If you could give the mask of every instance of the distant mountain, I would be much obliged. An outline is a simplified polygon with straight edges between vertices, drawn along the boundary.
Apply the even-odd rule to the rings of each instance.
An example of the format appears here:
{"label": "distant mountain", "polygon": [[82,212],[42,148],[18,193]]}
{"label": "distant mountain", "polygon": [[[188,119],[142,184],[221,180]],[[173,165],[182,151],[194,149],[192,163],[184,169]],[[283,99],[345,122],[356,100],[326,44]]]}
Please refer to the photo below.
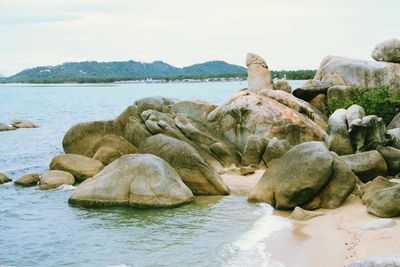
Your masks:
{"label": "distant mountain", "polygon": [[236,65],[229,64],[223,61],[211,61],[182,68],[178,68],[161,61],[155,61],[151,63],[144,63],[130,60],[122,62],[99,62],[95,61],[77,62],[70,62],[55,66],[43,66],[24,70],[6,79],[5,82],[86,82],[126,80],[144,79],[151,78],[172,78],[208,77],[219,77],[223,76],[244,75],[246,72],[246,68]]}

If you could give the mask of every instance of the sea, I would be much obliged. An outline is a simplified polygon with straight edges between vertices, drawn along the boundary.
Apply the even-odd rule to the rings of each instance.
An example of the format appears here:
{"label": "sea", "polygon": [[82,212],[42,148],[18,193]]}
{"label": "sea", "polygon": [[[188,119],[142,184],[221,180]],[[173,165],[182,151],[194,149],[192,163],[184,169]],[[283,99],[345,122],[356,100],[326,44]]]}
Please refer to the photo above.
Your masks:
{"label": "sea", "polygon": [[[9,183],[0,185],[0,266],[118,266],[123,267],[188,266],[192,267],[209,266],[271,267],[284,265],[276,261],[266,248],[269,236],[274,232],[292,228],[287,219],[273,215],[273,209],[270,205],[248,203],[245,197],[235,195],[220,197],[197,197],[193,203],[170,209],[153,209],[117,208],[89,209],[69,206],[67,201],[75,186],[62,186],[53,190],[41,191],[34,187],[21,188]],[[55,85],[0,84],[0,121],[7,124],[14,119],[29,119],[39,124],[41,128],[0,132],[0,171],[14,180],[30,172],[44,173],[52,158],[63,153],[61,141],[66,131],[78,122],[113,119],[136,100],[151,96],[161,96],[193,100],[203,100],[216,104],[221,104],[238,91],[247,86],[247,81],[238,82],[137,84]],[[300,86],[304,81],[289,81],[293,88]]]}

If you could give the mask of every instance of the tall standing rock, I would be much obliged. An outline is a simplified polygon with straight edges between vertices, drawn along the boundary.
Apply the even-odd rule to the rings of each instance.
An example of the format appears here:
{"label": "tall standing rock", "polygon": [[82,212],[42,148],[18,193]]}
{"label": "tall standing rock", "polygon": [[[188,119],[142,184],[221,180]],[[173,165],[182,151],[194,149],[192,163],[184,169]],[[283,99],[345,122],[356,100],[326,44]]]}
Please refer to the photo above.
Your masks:
{"label": "tall standing rock", "polygon": [[252,91],[257,93],[264,89],[273,89],[274,85],[272,80],[272,76],[268,68],[267,64],[263,58],[257,55],[252,53],[248,53],[246,59],[246,64],[248,72],[248,89]]}
{"label": "tall standing rock", "polygon": [[346,116],[346,109],[338,109],[331,115],[328,121],[328,129],[326,138],[325,142],[329,150],[333,151],[339,155],[344,155],[353,154],[353,148],[351,142],[350,136],[348,132]]}

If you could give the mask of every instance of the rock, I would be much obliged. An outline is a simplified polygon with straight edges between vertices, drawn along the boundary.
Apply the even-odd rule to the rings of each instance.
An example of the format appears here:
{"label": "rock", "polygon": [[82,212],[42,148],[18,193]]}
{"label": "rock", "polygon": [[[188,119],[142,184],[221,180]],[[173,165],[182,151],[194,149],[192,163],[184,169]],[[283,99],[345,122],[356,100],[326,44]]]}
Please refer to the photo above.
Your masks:
{"label": "rock", "polygon": [[366,202],[366,198],[367,199],[375,192],[379,190],[391,187],[397,184],[390,181],[386,178],[382,176],[379,176],[374,179],[375,180],[370,181],[364,185],[362,187],[362,196],[361,196],[364,203]]}
{"label": "rock", "polygon": [[[326,56],[322,61],[314,79],[322,81],[323,80],[330,75],[337,74],[341,75],[346,86],[365,88],[371,88],[385,86],[389,86],[389,90],[392,96],[398,96],[400,93],[400,65],[395,63],[379,62],[360,60],[343,57]],[[328,93],[328,100],[329,98],[329,91]]]}
{"label": "rock", "polygon": [[345,266],[348,267],[400,267],[400,255],[385,255],[383,256],[375,257],[367,259],[355,261],[350,263]]}
{"label": "rock", "polygon": [[6,174],[1,173],[0,174],[0,185],[6,183],[10,182],[13,180],[9,178],[5,175]]}
{"label": "rock", "polygon": [[298,98],[303,99],[301,100],[309,101],[316,97],[317,95],[322,94],[327,94],[327,89],[333,85],[331,82],[325,82],[317,80],[309,80],[305,82],[305,84],[301,87],[297,88],[293,90],[292,94]]}
{"label": "rock", "polygon": [[349,133],[348,132],[346,116],[346,109],[338,109],[331,115],[328,121],[328,129],[326,138],[325,142],[329,150],[333,151],[339,155],[346,155],[354,153]]}
{"label": "rock", "polygon": [[324,113],[326,110],[326,95],[324,94],[319,94],[313,98],[309,101],[310,105],[314,106],[317,109],[321,112]]}
{"label": "rock", "polygon": [[313,199],[320,190],[328,181],[331,174],[334,157],[322,142],[305,142],[291,149],[281,157],[270,162],[267,169],[254,188],[248,201],[265,202],[273,206],[278,209],[292,209],[305,203]]}
{"label": "rock", "polygon": [[249,90],[257,93],[264,89],[273,89],[274,87],[271,74],[266,63],[264,59],[257,55],[252,53],[248,53],[246,59],[246,63],[248,74],[248,88]]}
{"label": "rock", "polygon": [[391,217],[400,216],[400,185],[396,185],[388,188],[378,190],[369,195],[365,200],[365,204],[368,212],[379,217]]}
{"label": "rock", "polygon": [[171,106],[171,111],[177,114],[184,114],[190,118],[197,120],[203,123],[207,123],[207,117],[209,113],[217,107],[218,106],[202,101],[195,101],[183,100],[177,102]]}
{"label": "rock", "polygon": [[393,227],[397,225],[396,221],[392,219],[377,219],[375,220],[370,221],[362,223],[361,223],[351,228],[354,228],[359,229],[364,231],[369,230],[375,230],[388,228]]}
{"label": "rock", "polygon": [[70,154],[76,154],[83,155],[94,146],[94,144],[104,137],[106,135],[111,134],[118,135],[122,135],[122,131],[113,120],[108,121],[97,121],[81,123],[75,125],[66,132],[68,133],[65,134],[62,142],[65,153]]}
{"label": "rock", "polygon": [[334,161],[332,167],[332,172],[329,181],[322,189],[316,197],[320,199],[319,202],[321,208],[330,209],[338,208],[343,204],[354,189],[356,183],[357,177],[342,159],[334,153]]}
{"label": "rock", "polygon": [[346,116],[347,124],[349,128],[352,128],[353,124],[353,122],[360,120],[362,120],[366,115],[365,111],[364,110],[361,106],[354,104],[353,105],[349,107],[346,111]]}
{"label": "rock", "polygon": [[374,115],[364,116],[362,119],[353,120],[350,129],[349,127],[349,132],[352,138],[353,147],[355,148],[356,152],[359,152],[371,150],[375,150],[381,146],[385,146],[389,141],[386,137],[386,130],[384,121],[380,118]]}
{"label": "rock", "polygon": [[10,123],[13,127],[18,128],[37,128],[40,126],[35,123],[31,121],[27,120],[18,119],[14,120]]}
{"label": "rock", "polygon": [[327,92],[327,99],[332,101],[333,100],[344,102],[347,101],[352,101],[352,97],[358,92],[363,89],[354,86],[336,85],[334,85],[329,88]]}
{"label": "rock", "polygon": [[299,207],[295,207],[295,208],[291,214],[290,217],[291,219],[299,221],[306,221],[319,216],[326,215],[322,212],[318,211],[313,211],[305,210]]}
{"label": "rock", "polygon": [[276,91],[277,90],[280,90],[285,92],[287,93],[291,93],[292,91],[292,89],[290,85],[287,80],[281,79],[282,80],[278,80],[274,82],[275,86]]}
{"label": "rock", "polygon": [[400,40],[395,38],[393,38],[385,41],[376,45],[371,54],[372,58],[378,61],[391,62],[396,63],[400,63]]}
{"label": "rock", "polygon": [[177,100],[169,98],[157,96],[153,97],[149,97],[138,100],[134,103],[138,108],[138,114],[141,114],[143,111],[150,110],[148,109],[157,111],[162,112],[163,108],[167,106],[169,106],[175,104]]}
{"label": "rock", "polygon": [[254,174],[256,170],[257,169],[251,166],[246,166],[244,167],[240,167],[240,171],[239,169],[240,175],[244,176],[247,175]]}
{"label": "rock", "polygon": [[384,159],[378,151],[373,150],[365,152],[351,155],[341,156],[341,157],[345,162],[355,173],[363,182],[367,182],[372,180],[378,176],[385,176],[387,172],[387,165]]}
{"label": "rock", "polygon": [[38,181],[39,183],[40,178],[39,174],[35,173],[31,173],[23,176],[14,181],[14,184],[19,186],[28,187],[37,185]]}
{"label": "rock", "polygon": [[71,173],[75,178],[77,182],[81,182],[89,178],[94,176],[101,171],[105,166],[98,160],[79,155],[75,154],[66,154],[64,155],[60,155],[53,158],[50,164],[49,170],[56,170],[65,171]]}
{"label": "rock", "polygon": [[[306,141],[319,140],[323,140],[325,136],[325,130],[307,116],[296,111],[284,105],[269,97],[261,95],[257,95],[247,90],[241,92],[222,105],[217,108],[209,114],[208,118],[209,122],[214,124],[214,127],[220,131],[220,135],[226,139],[229,143],[233,144],[238,148],[240,152],[244,151],[250,136],[254,135],[268,139],[275,137],[281,139],[285,139],[291,144],[295,145]],[[280,93],[288,95],[284,92],[275,90],[263,90]]]}
{"label": "rock", "polygon": [[85,206],[92,206],[97,207],[115,205],[121,205],[139,207],[171,207],[180,205],[189,202],[193,200],[193,195],[189,188],[183,183],[178,174],[167,162],[157,156],[144,154],[140,155],[136,154],[134,155],[126,155],[116,160],[95,176],[80,184],[69,199],[69,203]]}
{"label": "rock", "polygon": [[389,147],[382,147],[378,148],[378,151],[383,157],[384,158],[388,168],[388,174],[390,175],[394,175],[400,173],[400,150],[393,147],[387,146]]}
{"label": "rock", "polygon": [[39,186],[41,190],[53,189],[59,187],[59,186],[64,184],[69,185],[73,185],[75,182],[73,175],[69,173],[64,171],[52,170],[53,171],[48,171],[41,175]]}
{"label": "rock", "polygon": [[263,136],[251,135],[248,138],[246,145],[243,151],[241,162],[244,165],[248,165],[253,164],[258,165],[262,159],[262,155],[268,143],[267,137]]}
{"label": "rock", "polygon": [[138,153],[143,154],[153,154],[165,160],[176,170],[183,181],[195,195],[225,195],[229,194],[229,189],[215,170],[210,166],[205,161],[193,147],[184,142],[162,134],[160,134],[147,138],[143,144],[138,148]]}
{"label": "rock", "polygon": [[104,136],[93,144],[93,146],[87,151],[86,151],[84,155],[88,157],[93,157],[98,150],[99,149],[103,147],[106,147],[111,148],[121,153],[119,154],[121,155],[132,154],[136,153],[137,149],[137,148],[121,136],[117,136],[113,134],[109,134]]}
{"label": "rock", "polygon": [[400,128],[400,113],[398,113],[392,120],[387,127],[388,130],[398,128]]}
{"label": "rock", "polygon": [[147,130],[146,126],[142,123],[141,119],[140,119],[133,117],[129,117],[129,118],[124,129],[124,137],[130,142],[137,147],[138,147],[143,143],[146,138],[151,136],[151,133]]}
{"label": "rock", "polygon": [[387,135],[388,135],[390,139],[389,143],[392,144],[390,145],[398,149],[400,149],[400,128],[395,128],[387,131]]}
{"label": "rock", "polygon": [[284,140],[281,140],[275,137],[269,141],[269,142],[267,146],[263,155],[263,161],[266,166],[268,166],[268,163],[272,160],[278,158],[282,156],[288,151],[292,148],[288,141]]}
{"label": "rock", "polygon": [[8,131],[15,130],[16,128],[12,126],[1,123],[0,124],[0,131]]}
{"label": "rock", "polygon": [[103,146],[98,149],[93,157],[93,159],[95,159],[103,163],[105,166],[110,164],[113,161],[117,159],[122,156],[121,152],[113,148],[107,146]]}

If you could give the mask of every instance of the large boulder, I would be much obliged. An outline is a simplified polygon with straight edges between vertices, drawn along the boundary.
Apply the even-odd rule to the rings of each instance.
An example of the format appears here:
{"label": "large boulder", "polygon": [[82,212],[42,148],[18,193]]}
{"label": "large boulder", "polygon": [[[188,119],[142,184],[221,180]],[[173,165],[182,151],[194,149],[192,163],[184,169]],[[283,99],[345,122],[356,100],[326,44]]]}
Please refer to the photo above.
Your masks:
{"label": "large boulder", "polygon": [[165,161],[157,156],[145,154],[126,155],[116,160],[95,176],[80,184],[69,199],[69,203],[85,206],[92,206],[97,207],[115,205],[122,205],[138,207],[170,207],[180,205],[189,202],[193,200],[193,195],[189,188],[184,184],[176,171]]}
{"label": "large boulder", "polygon": [[273,89],[274,85],[272,80],[272,76],[264,59],[257,55],[252,53],[248,53],[246,59],[246,63],[248,74],[248,86],[249,90],[257,93],[264,89]]}
{"label": "large boulder", "polygon": [[93,157],[93,159],[95,159],[103,163],[105,166],[110,164],[113,161],[117,159],[124,154],[121,153],[121,152],[113,148],[107,146],[103,146],[98,149],[97,150]]}
{"label": "large boulder", "polygon": [[400,128],[395,128],[387,131],[387,135],[390,139],[389,143],[394,147],[398,149],[400,149]]}
{"label": "large boulder", "polygon": [[252,164],[257,165],[261,162],[263,154],[267,145],[268,145],[268,139],[264,136],[250,135],[244,148],[243,153],[241,159],[241,163],[244,165],[250,165]]}
{"label": "large boulder", "polygon": [[203,123],[207,123],[207,117],[209,113],[217,107],[217,106],[214,105],[207,102],[202,101],[198,100],[196,101],[182,100],[183,101],[178,101],[170,107],[171,112],[178,114],[183,114],[189,117],[190,118],[194,119]]}
{"label": "large boulder", "polygon": [[354,152],[352,145],[350,136],[348,132],[348,127],[346,117],[346,109],[338,109],[331,115],[328,121],[328,129],[326,138],[325,142],[329,150],[333,151],[339,155],[344,155],[353,154]]}
{"label": "large boulder", "polygon": [[278,80],[274,82],[275,86],[276,91],[277,90],[280,90],[285,92],[287,93],[291,93],[292,91],[292,89],[290,85],[287,80],[283,79],[279,80]]}
{"label": "large boulder", "polygon": [[376,45],[371,54],[372,58],[378,61],[391,62],[396,63],[400,63],[400,40],[395,38],[392,38]]}
{"label": "large boulder", "polygon": [[13,127],[18,128],[38,128],[39,126],[39,125],[29,120],[17,119],[15,120],[14,120],[10,123]]}
{"label": "large boulder", "polygon": [[132,116],[127,120],[127,122],[124,128],[124,137],[130,142],[137,147],[139,147],[146,138],[151,136],[151,134],[141,120],[142,119]]}
{"label": "large boulder", "polygon": [[352,127],[353,123],[357,123],[358,121],[363,119],[366,115],[365,111],[364,111],[363,107],[359,106],[360,105],[353,104],[353,105],[349,107],[346,111],[346,118],[349,129],[350,128]]}
{"label": "large boulder", "polygon": [[32,173],[25,175],[21,177],[14,181],[14,184],[18,186],[28,187],[32,186],[36,186],[38,183],[40,179],[40,178],[39,174],[35,173]]}
{"label": "large boulder", "polygon": [[365,203],[368,198],[374,193],[379,190],[391,187],[397,184],[393,182],[382,176],[379,176],[374,179],[375,180],[370,181],[362,186],[361,191],[362,189],[362,199],[364,203]]}
{"label": "large boulder", "polygon": [[317,80],[309,80],[305,82],[305,84],[301,87],[297,88],[292,91],[293,95],[303,100],[308,101],[312,100],[314,98],[318,95],[321,94],[326,94],[329,87],[333,85],[331,82],[325,82]]}
{"label": "large boulder", "polygon": [[143,144],[138,148],[138,153],[143,154],[153,154],[167,161],[178,173],[184,182],[191,190],[196,195],[225,195],[229,194],[229,189],[215,170],[208,164],[205,161],[193,147],[184,142],[162,134],[159,134],[154,136],[147,138]]}
{"label": "large boulder", "polygon": [[394,175],[400,173],[400,150],[393,147],[388,146],[386,147],[382,147],[378,148],[378,150],[384,158],[388,168],[388,174],[390,175]]}
{"label": "large boulder", "polygon": [[4,124],[5,123],[0,123],[0,131],[8,131],[15,130],[16,128],[12,126]]}
{"label": "large boulder", "polygon": [[48,169],[52,170],[56,170],[65,171],[71,173],[75,178],[77,182],[81,182],[89,178],[94,176],[102,170],[104,166],[100,161],[87,157],[75,154],[67,154],[63,155],[60,155],[53,158]]}
{"label": "large boulder", "polygon": [[140,114],[144,111],[149,110],[155,110],[161,112],[163,111],[164,107],[169,106],[175,104],[177,100],[175,99],[168,98],[159,96],[156,96],[152,97],[148,97],[140,99],[136,101],[135,101],[134,105],[136,105],[138,109],[138,114]]}
{"label": "large boulder", "polygon": [[400,113],[398,113],[392,120],[387,127],[387,129],[391,129],[400,128]]}
{"label": "large boulder", "polygon": [[365,204],[368,212],[379,217],[391,217],[400,216],[400,185],[396,185],[385,189],[378,190],[368,196],[365,200]]}
{"label": "large boulder", "polygon": [[75,179],[72,174],[68,173],[69,172],[54,170],[44,172],[41,176],[39,184],[39,188],[43,190],[52,189],[53,189],[65,184],[68,185],[72,185],[75,183]]}
{"label": "large boulder", "polygon": [[[325,139],[325,129],[319,125],[307,116],[278,102],[270,97],[255,94],[245,89],[221,106],[220,106],[210,113],[208,117],[209,122],[214,124],[216,129],[219,129],[221,135],[229,142],[236,145],[239,151],[243,152],[249,140],[252,141],[251,136],[255,135],[261,138],[270,139],[274,137],[281,139],[286,139],[291,144],[295,145],[306,141],[321,140]],[[272,90],[263,90],[265,91],[277,92],[290,95],[282,91]]]}
{"label": "large boulder", "polygon": [[331,75],[338,74],[342,76],[345,86],[367,88],[385,86],[389,86],[390,92],[392,96],[396,96],[400,94],[400,64],[381,62],[369,61],[354,59],[343,57],[327,56],[322,61],[314,79],[322,81]]}
{"label": "large boulder", "polygon": [[6,174],[1,173],[0,174],[0,185],[6,183],[10,182],[13,180],[9,178],[5,175]]}
{"label": "large boulder", "polygon": [[278,209],[292,209],[305,203],[313,199],[328,181],[331,175],[334,157],[322,142],[306,142],[293,148],[281,157],[270,162],[267,169],[254,188],[249,198],[249,201],[261,202],[265,202],[273,206]]}
{"label": "large boulder", "polygon": [[359,177],[361,181],[366,182],[373,180],[376,176],[385,176],[387,172],[387,165],[384,159],[377,150],[370,151],[359,153],[351,155],[341,156],[341,157],[345,162],[355,173]]}
{"label": "large boulder", "polygon": [[117,136],[113,134],[109,134],[104,136],[93,144],[91,148],[87,151],[86,151],[84,155],[88,157],[93,157],[98,150],[99,149],[103,147],[108,147],[120,152],[121,155],[132,154],[136,153],[137,148],[121,136]]}
{"label": "large boulder", "polygon": [[282,140],[275,137],[269,141],[267,147],[266,145],[265,151],[262,158],[265,165],[268,166],[268,163],[272,160],[278,158],[282,156],[288,151],[291,149],[291,146],[287,140]]}

